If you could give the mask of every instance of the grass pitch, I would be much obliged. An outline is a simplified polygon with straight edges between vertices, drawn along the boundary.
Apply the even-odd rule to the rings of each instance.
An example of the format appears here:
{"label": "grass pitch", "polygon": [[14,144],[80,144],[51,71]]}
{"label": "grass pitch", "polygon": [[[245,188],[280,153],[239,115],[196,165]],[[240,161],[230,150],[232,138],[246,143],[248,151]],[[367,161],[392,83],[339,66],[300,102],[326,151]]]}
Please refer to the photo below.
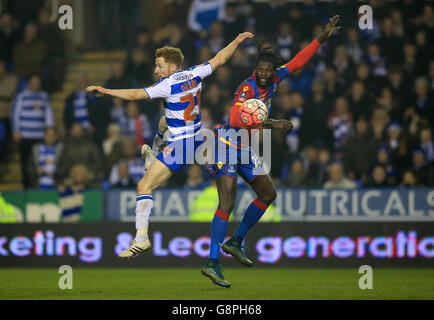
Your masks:
{"label": "grass pitch", "polygon": [[225,276],[233,285],[228,289],[219,287],[200,274],[200,269],[93,269],[73,268],[73,290],[60,290],[57,285],[61,276],[55,268],[25,268],[21,269],[0,269],[0,299],[117,299],[172,300],[220,299],[224,300],[239,299],[275,300],[302,299],[434,299],[434,269],[387,269],[373,268],[373,290],[361,290],[358,285],[360,276],[357,269],[255,269],[229,268],[224,271]]}

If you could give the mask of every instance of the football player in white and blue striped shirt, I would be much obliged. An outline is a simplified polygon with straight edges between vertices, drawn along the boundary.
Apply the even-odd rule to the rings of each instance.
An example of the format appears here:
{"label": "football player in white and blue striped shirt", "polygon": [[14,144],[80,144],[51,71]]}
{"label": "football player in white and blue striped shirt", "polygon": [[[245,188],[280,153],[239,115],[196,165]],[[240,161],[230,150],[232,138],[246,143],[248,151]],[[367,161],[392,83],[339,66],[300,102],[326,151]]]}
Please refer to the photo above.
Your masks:
{"label": "football player in white and blue striped shirt", "polygon": [[[165,102],[165,114],[167,126],[169,131],[168,144],[157,156],[150,166],[145,175],[139,182],[137,186],[136,217],[136,236],[130,247],[119,254],[120,258],[130,258],[140,253],[151,249],[151,243],[148,238],[148,232],[149,218],[153,204],[152,191],[169,179],[172,174],[191,161],[197,148],[202,144],[202,139],[195,137],[200,131],[201,125],[200,102],[200,90],[203,79],[212,74],[215,69],[226,62],[245,39],[253,37],[252,33],[246,32],[237,36],[228,46],[221,50],[209,61],[197,66],[182,70],[183,55],[179,48],[165,47],[156,50],[155,72],[161,79],[152,86],[142,89],[121,89],[113,90],[91,85],[86,90],[93,93],[97,96],[108,95],[128,100],[150,99],[163,98]],[[190,149],[186,152],[187,145]]]}

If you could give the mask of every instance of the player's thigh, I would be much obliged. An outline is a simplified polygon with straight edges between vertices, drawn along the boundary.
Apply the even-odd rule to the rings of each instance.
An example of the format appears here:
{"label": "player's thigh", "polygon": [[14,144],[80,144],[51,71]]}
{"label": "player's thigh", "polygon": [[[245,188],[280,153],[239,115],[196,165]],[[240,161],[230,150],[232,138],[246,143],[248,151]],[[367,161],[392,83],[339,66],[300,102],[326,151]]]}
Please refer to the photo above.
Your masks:
{"label": "player's thigh", "polygon": [[272,183],[271,177],[267,174],[265,175],[259,175],[253,179],[254,180],[248,182],[249,184],[253,189],[257,195],[260,201],[261,201],[267,204],[271,204],[275,199],[277,195],[276,189],[273,182]]}
{"label": "player's thigh", "polygon": [[138,182],[137,190],[139,194],[150,193],[155,189],[165,182],[170,178],[173,173],[170,168],[157,159],[154,160],[145,174],[145,176]]}
{"label": "player's thigh", "polygon": [[219,200],[219,209],[229,213],[231,212],[235,204],[236,197],[237,191],[237,180],[228,176],[224,175],[216,178],[216,183],[218,192]]}

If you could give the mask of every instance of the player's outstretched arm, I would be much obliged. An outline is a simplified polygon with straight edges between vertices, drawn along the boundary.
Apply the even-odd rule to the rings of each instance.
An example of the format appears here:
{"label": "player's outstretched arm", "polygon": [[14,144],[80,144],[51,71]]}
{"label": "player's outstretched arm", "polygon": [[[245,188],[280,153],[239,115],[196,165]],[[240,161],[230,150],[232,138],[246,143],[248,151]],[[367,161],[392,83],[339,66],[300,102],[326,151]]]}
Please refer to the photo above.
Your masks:
{"label": "player's outstretched arm", "polygon": [[336,26],[339,20],[339,15],[335,15],[333,18],[329,19],[329,23],[326,26],[321,34],[305,48],[298,53],[294,58],[285,65],[289,69],[289,74],[293,74],[296,71],[302,68],[313,56],[316,52],[322,42],[330,37],[337,30],[341,28]]}
{"label": "player's outstretched arm", "polygon": [[282,129],[285,133],[293,129],[293,125],[289,120],[283,119],[277,119],[279,120],[271,119],[267,119],[262,125],[263,128]]}
{"label": "player's outstretched arm", "polygon": [[218,67],[228,61],[233,54],[240,43],[242,43],[245,39],[254,37],[253,33],[248,32],[244,32],[244,33],[239,34],[230,44],[218,52],[215,57],[210,60],[209,61],[213,71]]}
{"label": "player's outstretched arm", "polygon": [[142,89],[108,89],[98,86],[90,86],[86,88],[86,92],[95,94],[95,96],[100,97],[106,95],[108,95],[126,100],[136,100],[149,99],[149,97],[146,91]]}
{"label": "player's outstretched arm", "polygon": [[332,36],[333,33],[341,28],[340,26],[336,26],[336,25],[339,21],[340,17],[339,15],[336,15],[331,18],[330,18],[328,23],[325,27],[323,32],[317,37],[318,42],[322,43],[325,40]]}

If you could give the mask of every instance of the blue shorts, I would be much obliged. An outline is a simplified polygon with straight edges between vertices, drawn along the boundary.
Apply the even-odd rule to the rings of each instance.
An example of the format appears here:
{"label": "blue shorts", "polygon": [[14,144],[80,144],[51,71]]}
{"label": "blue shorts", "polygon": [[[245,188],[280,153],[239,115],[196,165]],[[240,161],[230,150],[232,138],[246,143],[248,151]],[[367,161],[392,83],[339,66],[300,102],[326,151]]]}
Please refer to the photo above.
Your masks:
{"label": "blue shorts", "polygon": [[[237,180],[237,173],[247,182],[251,182],[259,176],[263,170],[263,163],[251,148],[244,149],[240,149],[230,146],[226,146],[225,150],[226,156],[226,162],[219,161],[218,154],[218,147],[224,145],[216,136],[216,141],[215,164],[209,165],[207,167],[208,173],[213,177],[217,178],[224,175]],[[231,161],[230,152],[236,152],[236,161]]]}
{"label": "blue shorts", "polygon": [[168,142],[167,144],[159,153],[156,158],[167,166],[172,170],[176,172],[181,168],[186,165],[195,163],[195,156],[196,150],[203,142],[203,138],[200,133],[195,136],[189,138],[177,140],[178,141]]}

